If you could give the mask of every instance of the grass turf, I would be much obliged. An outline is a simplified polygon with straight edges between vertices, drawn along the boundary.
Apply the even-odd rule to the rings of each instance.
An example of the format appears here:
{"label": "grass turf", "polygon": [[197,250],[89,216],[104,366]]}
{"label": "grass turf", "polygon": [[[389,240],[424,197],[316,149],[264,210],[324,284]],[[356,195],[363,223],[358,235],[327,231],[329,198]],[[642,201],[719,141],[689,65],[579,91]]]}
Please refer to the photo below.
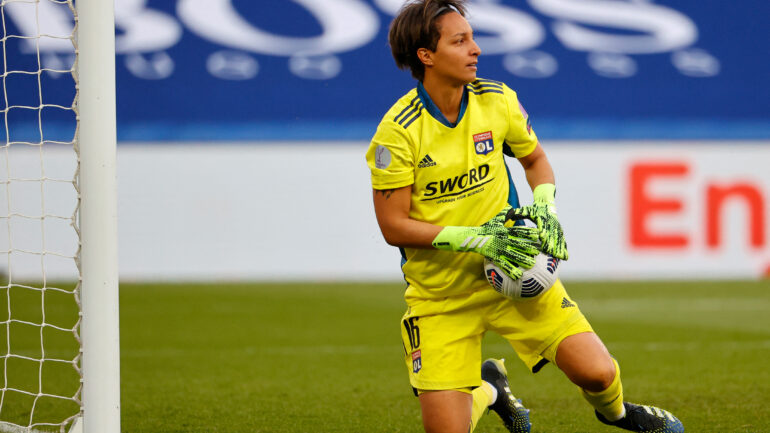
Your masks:
{"label": "grass turf", "polygon": [[[400,336],[400,318],[404,308],[401,284],[351,284],[307,283],[291,284],[121,284],[121,326],[122,432],[422,432],[417,399],[413,397],[407,379]],[[626,398],[632,402],[653,404],[671,410],[683,421],[688,432],[770,432],[770,373],[766,367],[770,352],[770,282],[757,282],[599,283],[570,283],[568,289],[621,365]],[[532,411],[533,432],[616,432],[598,422],[577,391],[557,369],[551,365],[534,375],[528,372],[504,340],[490,332],[484,339],[484,357],[505,357],[513,390]],[[71,296],[45,295],[46,310],[39,308],[41,294],[14,288],[0,297],[11,303],[10,318],[26,322],[52,321],[66,329],[77,320]],[[40,356],[40,330],[14,321],[0,335],[7,334],[0,346],[10,346],[13,353],[35,358]],[[38,365],[22,359],[10,359],[5,368],[9,385],[35,393],[40,386]],[[71,367],[50,372],[44,362],[42,387],[64,395],[78,387]],[[8,392],[0,413],[0,421],[29,420],[30,398]],[[65,358],[77,352],[71,333],[59,332],[45,337],[47,357],[57,353]],[[483,417],[476,432],[505,432],[494,413]],[[73,413],[70,402],[50,413]]]}
{"label": "grass turf", "polygon": [[[402,285],[396,284],[302,284],[142,285],[123,284],[121,293],[122,425],[125,432],[421,432],[418,403],[411,393],[402,359],[399,320],[403,312]],[[760,282],[641,283],[572,283],[567,287],[621,365],[627,400],[654,404],[678,414],[689,432],[770,432],[770,374],[766,367],[770,352],[770,284]],[[528,372],[504,340],[491,333],[485,337],[484,356],[505,357],[514,391],[532,411],[533,432],[599,432],[616,430],[599,424],[573,385],[552,365],[535,375]],[[493,413],[481,419],[477,432],[504,432],[503,426]]]}

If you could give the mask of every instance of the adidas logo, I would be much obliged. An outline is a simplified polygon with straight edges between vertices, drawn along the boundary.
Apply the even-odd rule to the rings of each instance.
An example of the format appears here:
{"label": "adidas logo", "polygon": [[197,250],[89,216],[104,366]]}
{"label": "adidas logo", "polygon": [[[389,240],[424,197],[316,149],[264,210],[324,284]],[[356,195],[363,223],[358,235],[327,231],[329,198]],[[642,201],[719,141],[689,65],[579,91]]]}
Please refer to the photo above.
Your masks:
{"label": "adidas logo", "polygon": [[425,168],[430,167],[438,165],[437,164],[427,153],[424,158],[418,163],[418,167],[421,168]]}
{"label": "adidas logo", "polygon": [[575,307],[576,305],[570,301],[565,297],[565,299],[564,297],[561,304],[561,308],[564,308]]}

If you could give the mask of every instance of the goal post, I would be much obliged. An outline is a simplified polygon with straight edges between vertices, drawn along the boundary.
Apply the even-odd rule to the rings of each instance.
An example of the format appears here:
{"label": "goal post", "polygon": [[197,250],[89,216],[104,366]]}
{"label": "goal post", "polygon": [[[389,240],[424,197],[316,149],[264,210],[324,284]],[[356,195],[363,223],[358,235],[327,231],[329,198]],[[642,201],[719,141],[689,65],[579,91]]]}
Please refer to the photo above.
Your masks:
{"label": "goal post", "polygon": [[117,235],[117,208],[114,5],[112,0],[0,0],[0,146],[0,433],[120,433],[120,373]]}
{"label": "goal post", "polygon": [[116,144],[115,71],[115,43],[114,2],[101,0],[77,0],[77,72],[79,87],[78,94],[78,144],[80,153],[79,184],[81,198],[80,211],[80,225],[81,247],[80,255],[82,320],[81,325],[83,388],[82,394],[83,412],[83,429],[85,433],[120,433],[119,313],[118,286]]}

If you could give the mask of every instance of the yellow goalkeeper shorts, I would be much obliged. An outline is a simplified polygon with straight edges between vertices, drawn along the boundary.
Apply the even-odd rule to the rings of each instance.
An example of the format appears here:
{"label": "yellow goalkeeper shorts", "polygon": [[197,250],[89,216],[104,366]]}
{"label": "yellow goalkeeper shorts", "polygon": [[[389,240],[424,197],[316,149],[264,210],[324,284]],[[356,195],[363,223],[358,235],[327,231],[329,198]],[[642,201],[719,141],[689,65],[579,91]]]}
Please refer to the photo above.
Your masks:
{"label": "yellow goalkeeper shorts", "polygon": [[553,361],[559,343],[568,336],[593,330],[579,309],[577,303],[570,298],[561,282],[557,280],[553,287],[535,299],[523,301],[513,301],[501,295],[490,287],[466,294],[435,300],[421,300],[410,304],[402,319],[401,330],[405,351],[405,360],[409,373],[411,385],[418,390],[443,390],[480,386],[481,344],[485,332],[491,330],[508,340],[520,359],[535,373],[548,361]]}

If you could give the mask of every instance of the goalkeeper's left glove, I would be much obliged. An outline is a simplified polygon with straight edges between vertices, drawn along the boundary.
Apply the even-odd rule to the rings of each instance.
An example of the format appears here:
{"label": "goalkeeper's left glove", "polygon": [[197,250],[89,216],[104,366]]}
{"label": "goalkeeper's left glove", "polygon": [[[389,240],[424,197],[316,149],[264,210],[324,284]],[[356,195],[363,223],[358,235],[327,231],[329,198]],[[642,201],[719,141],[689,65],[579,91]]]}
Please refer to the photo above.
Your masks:
{"label": "goalkeeper's left glove", "polygon": [[446,226],[435,238],[432,243],[435,249],[459,252],[474,252],[482,255],[491,261],[513,279],[519,279],[523,272],[521,268],[530,269],[535,263],[535,257],[539,252],[537,245],[538,236],[536,229],[522,226],[512,227],[506,227],[504,223],[510,206],[507,206],[493,218],[479,227],[457,226]]}
{"label": "goalkeeper's left glove", "polygon": [[538,185],[533,191],[534,201],[533,205],[512,209],[507,214],[506,219],[521,219],[526,218],[531,220],[537,225],[539,238],[541,242],[541,247],[544,252],[558,259],[567,260],[569,256],[566,243],[562,229],[557,217],[556,207],[554,202],[555,198],[555,184],[546,183]]}

